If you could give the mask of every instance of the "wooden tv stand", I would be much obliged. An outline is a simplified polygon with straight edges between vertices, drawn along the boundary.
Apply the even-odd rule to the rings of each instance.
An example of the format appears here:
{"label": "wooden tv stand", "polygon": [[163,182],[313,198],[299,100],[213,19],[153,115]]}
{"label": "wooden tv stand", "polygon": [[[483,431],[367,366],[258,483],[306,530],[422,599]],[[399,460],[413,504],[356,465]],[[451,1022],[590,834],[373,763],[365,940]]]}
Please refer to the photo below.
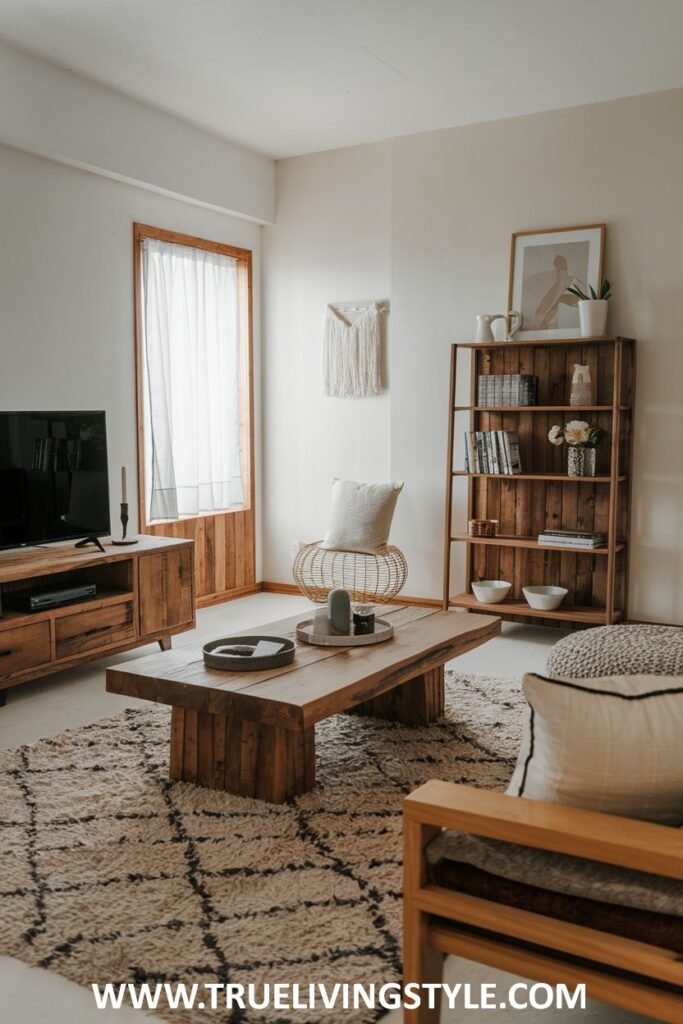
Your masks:
{"label": "wooden tv stand", "polygon": [[[5,703],[8,688],[89,660],[157,641],[163,651],[170,647],[172,635],[195,627],[194,545],[192,540],[142,536],[136,544],[120,548],[103,539],[104,553],[93,547],[76,549],[72,541],[0,552],[0,705]],[[13,607],[23,591],[85,583],[95,583],[98,592],[94,598],[62,607],[30,612]]]}

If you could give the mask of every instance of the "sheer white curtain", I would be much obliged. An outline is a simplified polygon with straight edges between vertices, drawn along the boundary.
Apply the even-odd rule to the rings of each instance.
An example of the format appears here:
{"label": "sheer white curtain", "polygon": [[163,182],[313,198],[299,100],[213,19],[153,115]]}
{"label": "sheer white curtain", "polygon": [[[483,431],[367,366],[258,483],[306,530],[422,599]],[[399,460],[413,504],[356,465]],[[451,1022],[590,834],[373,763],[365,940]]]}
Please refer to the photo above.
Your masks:
{"label": "sheer white curtain", "polygon": [[240,368],[238,266],[235,258],[145,237],[142,248],[145,444],[148,521],[171,519],[240,506],[244,504],[240,428]]}

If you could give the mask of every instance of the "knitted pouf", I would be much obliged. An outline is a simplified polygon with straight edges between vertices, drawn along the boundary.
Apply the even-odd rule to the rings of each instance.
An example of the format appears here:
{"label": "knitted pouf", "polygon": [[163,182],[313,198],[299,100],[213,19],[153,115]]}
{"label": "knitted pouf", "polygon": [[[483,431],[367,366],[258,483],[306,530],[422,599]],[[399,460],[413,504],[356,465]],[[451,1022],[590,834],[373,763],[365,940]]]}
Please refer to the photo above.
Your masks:
{"label": "knitted pouf", "polygon": [[683,628],[659,625],[612,625],[573,633],[558,642],[552,649],[547,661],[546,672],[550,677],[564,679],[596,678],[613,675],[649,674],[671,676],[683,676]]}

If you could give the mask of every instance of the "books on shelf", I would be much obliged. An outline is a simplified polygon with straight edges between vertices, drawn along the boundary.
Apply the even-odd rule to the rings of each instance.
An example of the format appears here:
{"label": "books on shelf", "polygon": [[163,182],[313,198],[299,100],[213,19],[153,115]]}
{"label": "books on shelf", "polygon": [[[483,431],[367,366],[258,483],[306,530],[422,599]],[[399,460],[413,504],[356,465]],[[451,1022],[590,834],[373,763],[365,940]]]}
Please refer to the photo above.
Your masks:
{"label": "books on shelf", "polygon": [[607,537],[604,532],[584,531],[560,529],[547,529],[537,536],[539,545],[578,548],[589,550],[607,546]]}
{"label": "books on shelf", "polygon": [[465,433],[465,468],[467,472],[500,475],[513,475],[522,473],[518,435],[516,431],[494,430],[496,431],[477,431]]}
{"label": "books on shelf", "polygon": [[501,407],[532,406],[537,404],[537,377],[529,374],[490,374],[478,376],[477,401],[477,406],[497,406]]}

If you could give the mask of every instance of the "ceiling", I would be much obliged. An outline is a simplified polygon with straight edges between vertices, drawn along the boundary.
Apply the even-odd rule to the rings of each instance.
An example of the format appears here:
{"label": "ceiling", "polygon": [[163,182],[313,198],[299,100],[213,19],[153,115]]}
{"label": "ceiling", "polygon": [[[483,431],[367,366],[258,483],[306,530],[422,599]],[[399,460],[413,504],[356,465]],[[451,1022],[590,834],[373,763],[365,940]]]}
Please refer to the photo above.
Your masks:
{"label": "ceiling", "polygon": [[171,113],[195,125],[270,156],[279,157],[385,139],[389,137],[683,86],[683,0],[0,0],[0,36],[9,43]]}

